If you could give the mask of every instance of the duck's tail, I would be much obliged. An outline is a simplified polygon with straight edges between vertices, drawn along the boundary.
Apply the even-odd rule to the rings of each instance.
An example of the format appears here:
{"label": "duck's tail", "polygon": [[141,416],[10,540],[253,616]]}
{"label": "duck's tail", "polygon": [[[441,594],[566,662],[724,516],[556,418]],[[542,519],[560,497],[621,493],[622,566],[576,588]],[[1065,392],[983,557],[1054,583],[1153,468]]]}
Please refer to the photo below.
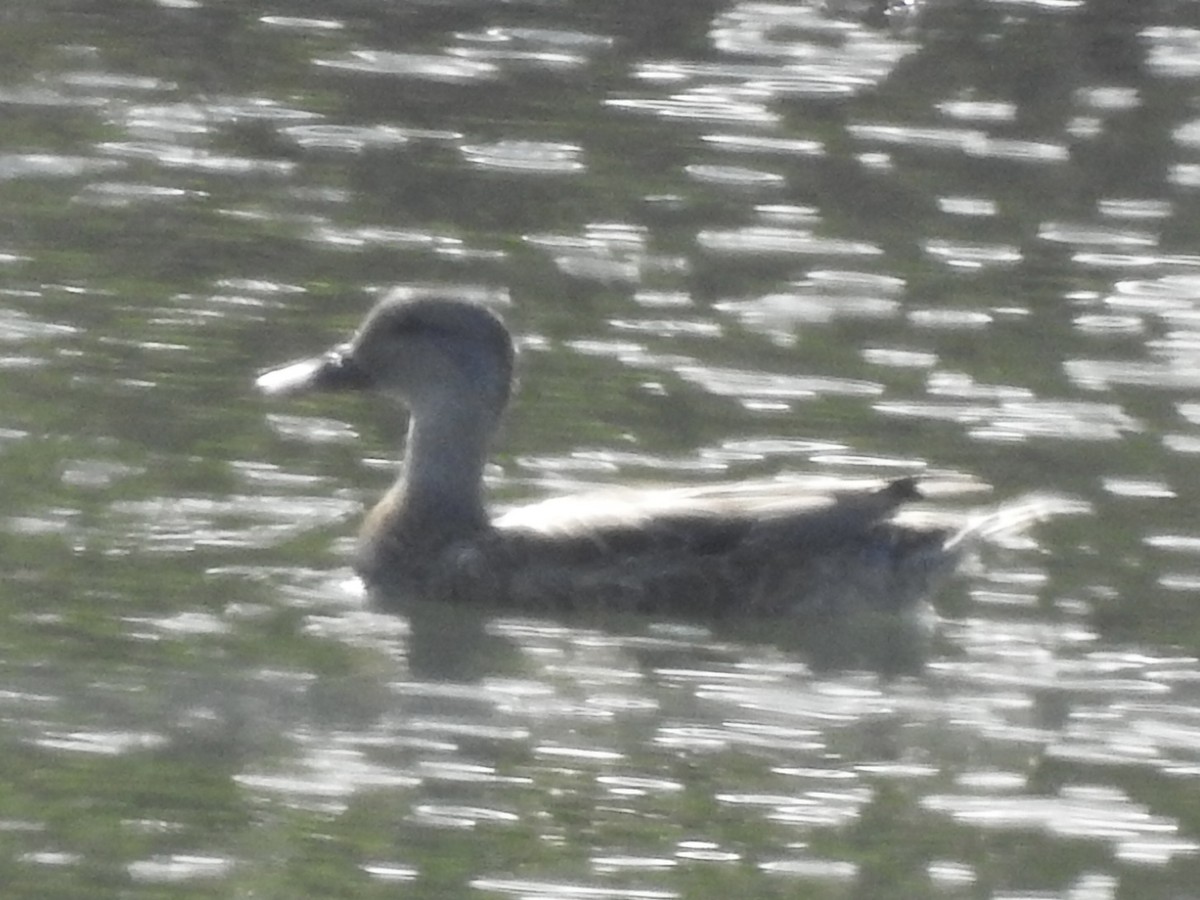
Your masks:
{"label": "duck's tail", "polygon": [[964,561],[971,558],[981,543],[991,543],[1016,548],[1032,542],[1025,534],[1032,524],[1054,516],[1088,511],[1091,507],[1080,501],[1050,494],[1032,494],[1011,501],[958,514],[919,508],[903,511],[893,521],[900,528],[893,531],[889,551],[893,564],[885,569],[891,579],[880,593],[890,598],[899,609],[911,605],[913,601],[927,599],[942,581],[960,568]]}
{"label": "duck's tail", "polygon": [[1085,502],[1074,498],[1050,494],[1032,494],[972,514],[955,530],[951,532],[945,540],[944,547],[949,552],[960,553],[980,542],[1002,543],[1021,536],[1032,524],[1057,516],[1090,512],[1091,506]]}

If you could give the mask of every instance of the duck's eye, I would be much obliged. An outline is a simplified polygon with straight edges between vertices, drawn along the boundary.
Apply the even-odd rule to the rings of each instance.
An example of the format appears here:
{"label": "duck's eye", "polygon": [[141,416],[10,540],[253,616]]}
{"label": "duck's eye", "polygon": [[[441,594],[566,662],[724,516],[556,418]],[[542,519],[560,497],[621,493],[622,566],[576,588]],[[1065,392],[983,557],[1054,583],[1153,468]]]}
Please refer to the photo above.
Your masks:
{"label": "duck's eye", "polygon": [[389,325],[388,330],[397,337],[411,335],[422,330],[421,324],[410,316],[401,316],[394,319]]}

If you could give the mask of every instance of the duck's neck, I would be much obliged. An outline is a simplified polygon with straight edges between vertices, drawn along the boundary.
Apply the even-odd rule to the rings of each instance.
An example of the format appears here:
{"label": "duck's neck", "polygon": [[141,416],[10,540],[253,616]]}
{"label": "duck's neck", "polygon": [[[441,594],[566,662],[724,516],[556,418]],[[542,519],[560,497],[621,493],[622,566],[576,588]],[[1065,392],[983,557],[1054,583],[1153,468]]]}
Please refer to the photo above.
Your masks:
{"label": "duck's neck", "polygon": [[431,410],[413,409],[409,425],[402,474],[384,502],[391,506],[392,527],[402,529],[410,541],[444,543],[470,535],[487,524],[482,483],[495,416],[471,403],[449,402]]}

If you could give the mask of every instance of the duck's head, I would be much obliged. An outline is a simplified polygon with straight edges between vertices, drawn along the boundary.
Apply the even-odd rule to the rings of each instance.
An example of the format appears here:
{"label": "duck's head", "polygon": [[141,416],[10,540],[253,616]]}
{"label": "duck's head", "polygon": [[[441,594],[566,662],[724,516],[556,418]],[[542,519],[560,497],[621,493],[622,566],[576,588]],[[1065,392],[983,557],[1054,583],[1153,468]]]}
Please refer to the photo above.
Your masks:
{"label": "duck's head", "polygon": [[445,409],[449,403],[459,410],[466,406],[498,415],[507,403],[511,387],[514,354],[511,336],[498,316],[482,305],[461,299],[435,296],[413,297],[394,292],[376,304],[349,342],[335,347],[320,357],[300,361],[263,373],[257,380],[258,387],[267,394],[284,395],[313,390],[371,390],[390,396],[416,413]]}

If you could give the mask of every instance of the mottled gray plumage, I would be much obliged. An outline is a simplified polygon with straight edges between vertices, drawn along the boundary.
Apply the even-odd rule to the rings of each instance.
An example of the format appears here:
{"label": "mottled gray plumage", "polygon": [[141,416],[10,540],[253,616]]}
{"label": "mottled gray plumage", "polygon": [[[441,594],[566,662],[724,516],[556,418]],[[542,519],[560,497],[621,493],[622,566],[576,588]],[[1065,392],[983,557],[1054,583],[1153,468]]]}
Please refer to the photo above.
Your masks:
{"label": "mottled gray plumage", "polygon": [[258,380],[264,392],[279,394],[314,388],[372,389],[401,403],[410,413],[405,462],[398,480],[367,517],[360,536],[357,568],[377,597],[397,606],[407,597],[537,611],[625,611],[704,619],[778,615],[804,611],[836,614],[850,608],[893,609],[911,606],[926,596],[939,577],[955,568],[969,531],[907,524],[896,519],[897,510],[920,495],[909,477],[874,488],[815,493],[778,482],[698,488],[618,489],[537,503],[491,518],[483,502],[482,477],[491,439],[510,394],[514,354],[510,334],[497,316],[481,305],[455,298],[391,295],[376,305],[350,342],[321,357],[268,372]]}

